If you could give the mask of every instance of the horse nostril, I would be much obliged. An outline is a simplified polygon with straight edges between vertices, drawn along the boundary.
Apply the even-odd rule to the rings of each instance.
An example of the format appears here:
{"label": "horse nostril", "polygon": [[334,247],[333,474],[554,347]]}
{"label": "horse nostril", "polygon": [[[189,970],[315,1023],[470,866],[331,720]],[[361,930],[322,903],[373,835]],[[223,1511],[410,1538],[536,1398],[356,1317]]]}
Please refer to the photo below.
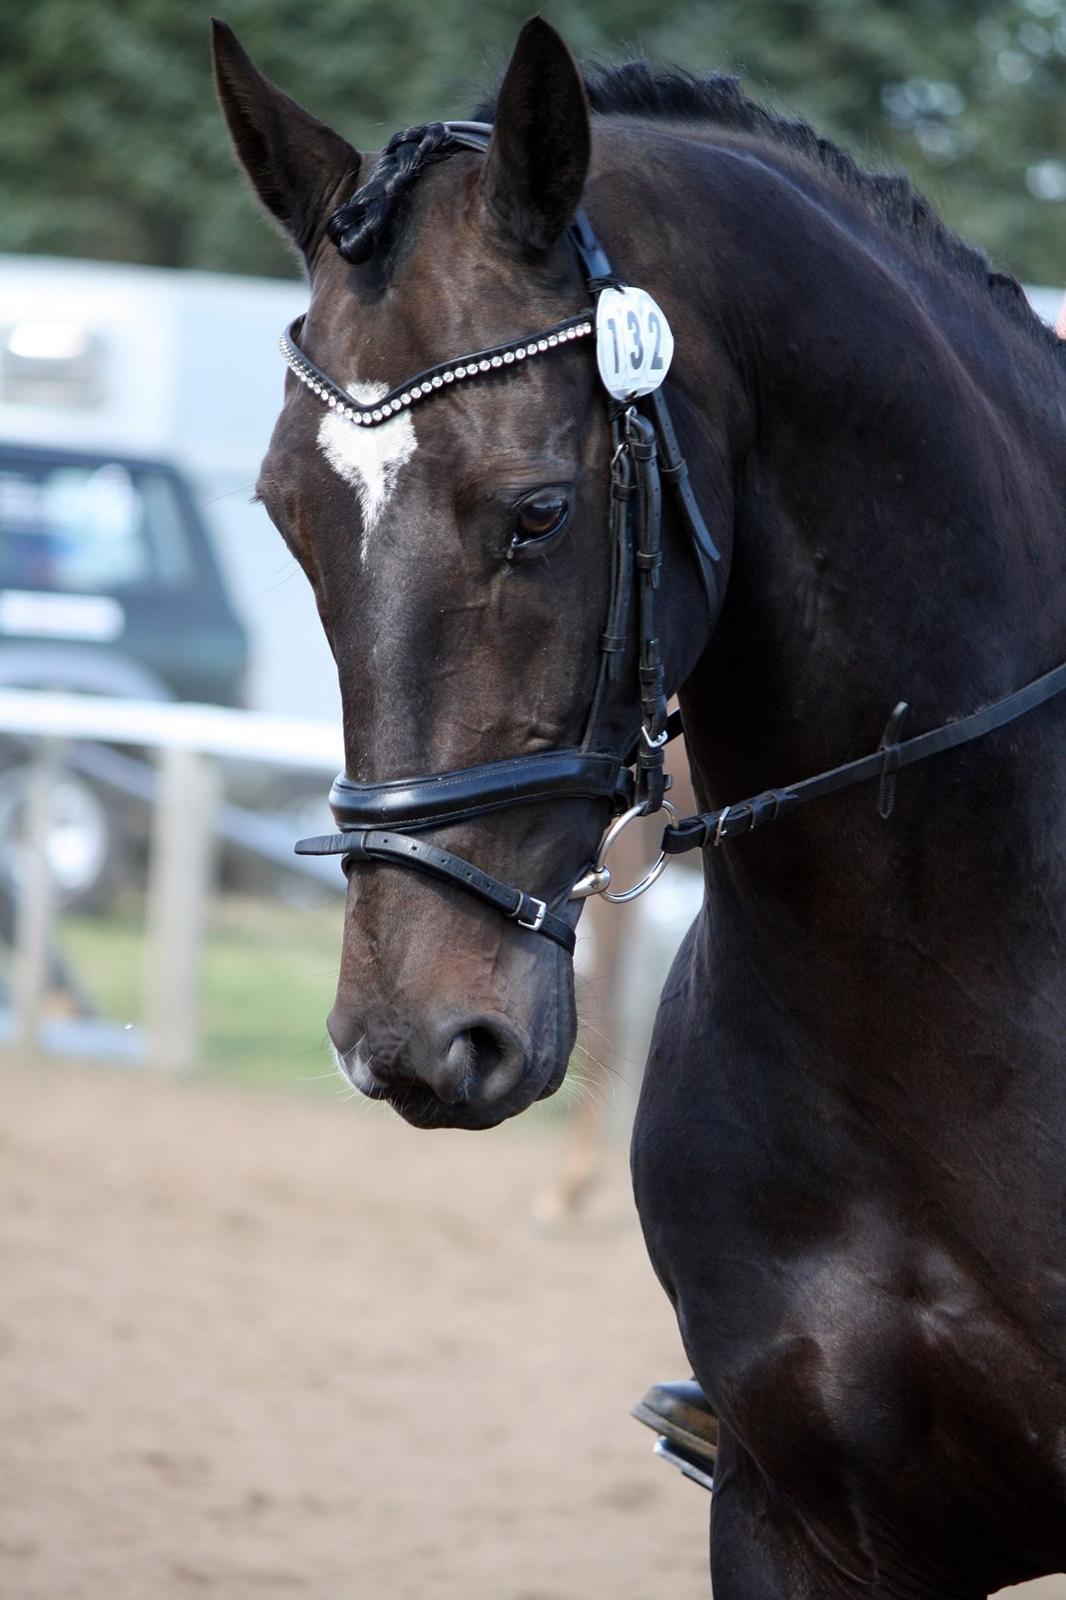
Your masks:
{"label": "horse nostril", "polygon": [[433,1075],[433,1087],[439,1098],[447,1104],[465,1103],[479,1090],[505,1057],[506,1045],[489,1027],[476,1026],[462,1029],[451,1038],[445,1053],[442,1073]]}
{"label": "horse nostril", "polygon": [[446,1104],[459,1104],[468,1100],[473,1078],[474,1054],[468,1034],[464,1031],[454,1035],[447,1048],[444,1059],[444,1070],[431,1085],[439,1097]]}
{"label": "horse nostril", "polygon": [[488,1026],[475,1026],[469,1030],[465,1036],[472,1054],[472,1065],[475,1072],[486,1076],[498,1067],[507,1055],[507,1044]]}
{"label": "horse nostril", "polygon": [[526,1050],[518,1034],[502,1018],[480,1017],[470,1019],[451,1039],[446,1056],[447,1077],[450,1081],[450,1096],[452,1103],[473,1097],[493,1101],[503,1099],[521,1078],[526,1059]]}
{"label": "horse nostril", "polygon": [[410,1097],[421,1085],[446,1107],[486,1107],[504,1100],[523,1078],[529,1053],[526,1040],[506,1019],[491,1012],[457,1019],[446,1014],[440,1021],[400,1027],[369,1022],[343,1052],[336,1041],[351,1039],[353,1028],[341,1028],[339,1019],[330,1016],[329,1032],[343,1070],[353,1086],[371,1098]]}

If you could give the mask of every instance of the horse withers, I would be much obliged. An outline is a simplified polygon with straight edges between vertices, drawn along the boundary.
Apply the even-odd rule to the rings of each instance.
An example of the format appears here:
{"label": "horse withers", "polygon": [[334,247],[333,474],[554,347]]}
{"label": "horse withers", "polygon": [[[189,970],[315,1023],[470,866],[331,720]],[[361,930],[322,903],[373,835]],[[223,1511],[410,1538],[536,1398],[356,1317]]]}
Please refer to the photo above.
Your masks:
{"label": "horse withers", "polygon": [[[733,843],[723,803],[760,794],[748,830],[778,814],[764,791],[873,749],[892,705],[906,699],[914,731],[954,725],[1066,659],[1066,360],[1010,279],[949,233],[902,178],[866,175],[834,145],[753,105],[731,79],[655,75],[639,63],[582,77],[556,33],[538,20],[524,28],[481,141],[458,124],[409,130],[379,155],[362,155],[261,78],[227,28],[215,32],[218,88],[238,153],[259,195],[305,258],[311,307],[286,349],[293,371],[259,482],[262,499],[311,581],[342,685],[347,776],[334,798],[350,875],[341,972],[329,1029],[345,1074],[420,1126],[491,1127],[559,1086],[576,1030],[568,946],[602,828],[626,801],[624,764],[636,739],[643,801],[654,799],[660,697],[679,691],[700,804],[720,807],[703,852],[707,894],[663,994],[632,1145],[636,1195],[649,1250],[720,1428],[710,1544],[717,1600],[976,1596],[1066,1566],[1066,1172],[1064,718],[1058,699],[965,747],[896,773],[899,727],[886,737],[880,803],[866,787],[831,795]],[[673,364],[663,389],[717,563],[711,576],[655,401],[604,403],[594,300],[621,282],[650,292],[674,332]]]}

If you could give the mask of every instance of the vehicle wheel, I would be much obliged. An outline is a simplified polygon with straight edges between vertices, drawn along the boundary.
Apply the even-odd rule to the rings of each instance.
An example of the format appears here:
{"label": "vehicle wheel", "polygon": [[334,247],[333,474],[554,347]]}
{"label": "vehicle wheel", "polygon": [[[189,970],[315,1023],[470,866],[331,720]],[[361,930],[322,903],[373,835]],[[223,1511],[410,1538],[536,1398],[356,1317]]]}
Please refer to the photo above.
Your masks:
{"label": "vehicle wheel", "polygon": [[[61,768],[50,790],[46,848],[60,904],[77,909],[101,909],[116,889],[125,841],[120,819],[91,782],[75,772]],[[30,763],[20,763],[0,769],[0,858],[11,864],[11,873],[17,884],[25,855],[26,811],[34,770]]]}

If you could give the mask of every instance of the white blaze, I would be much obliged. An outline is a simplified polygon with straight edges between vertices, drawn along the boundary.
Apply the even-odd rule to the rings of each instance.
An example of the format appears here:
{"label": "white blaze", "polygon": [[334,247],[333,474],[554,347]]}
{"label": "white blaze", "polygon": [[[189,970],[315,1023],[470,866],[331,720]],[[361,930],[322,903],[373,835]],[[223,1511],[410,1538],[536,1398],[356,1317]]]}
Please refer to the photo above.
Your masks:
{"label": "white blaze", "polygon": [[[323,418],[318,433],[318,444],[333,470],[357,492],[362,522],[360,561],[365,563],[368,550],[368,538],[395,489],[399,470],[412,456],[416,447],[416,438],[410,411],[403,410],[375,426],[361,426],[330,410]],[[362,405],[374,405],[389,392],[385,384],[362,384],[354,382],[347,386],[349,393]]]}

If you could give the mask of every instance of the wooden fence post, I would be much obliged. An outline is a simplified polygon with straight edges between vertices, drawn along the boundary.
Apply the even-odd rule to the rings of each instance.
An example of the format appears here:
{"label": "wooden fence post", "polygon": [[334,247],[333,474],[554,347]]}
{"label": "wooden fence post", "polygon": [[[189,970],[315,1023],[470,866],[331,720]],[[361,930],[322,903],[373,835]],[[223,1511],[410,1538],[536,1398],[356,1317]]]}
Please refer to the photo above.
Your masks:
{"label": "wooden fence post", "polygon": [[149,1063],[162,1070],[184,1072],[197,1066],[200,1053],[200,968],[214,863],[213,816],[218,796],[217,774],[211,761],[195,751],[166,747],[161,755],[159,796],[154,810],[148,892],[147,1052]]}
{"label": "wooden fence post", "polygon": [[25,804],[26,827],[24,832],[22,861],[14,876],[13,888],[16,899],[15,926],[15,954],[12,985],[15,1019],[15,1046],[29,1056],[39,1054],[41,1047],[40,1033],[47,996],[49,976],[49,955],[55,908],[55,884],[47,852],[49,811],[59,766],[61,740],[47,736],[36,742]]}

